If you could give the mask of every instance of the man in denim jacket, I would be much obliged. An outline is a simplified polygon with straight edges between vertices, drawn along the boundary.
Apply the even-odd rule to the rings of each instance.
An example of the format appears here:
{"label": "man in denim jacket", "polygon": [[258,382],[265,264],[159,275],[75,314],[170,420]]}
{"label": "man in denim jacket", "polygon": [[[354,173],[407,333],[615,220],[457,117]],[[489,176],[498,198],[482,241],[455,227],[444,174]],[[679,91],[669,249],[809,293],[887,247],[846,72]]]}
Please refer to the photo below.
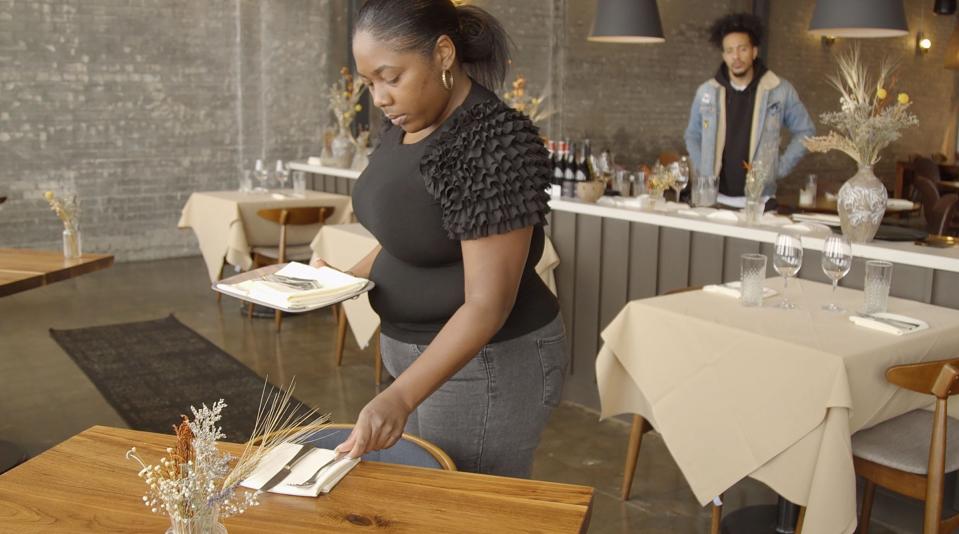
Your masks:
{"label": "man in denim jacket", "polygon": [[[702,84],[697,90],[691,109],[689,121],[684,137],[691,161],[700,175],[719,176],[720,188],[720,202],[735,205],[744,202],[745,162],[764,161],[774,175],[765,185],[763,195],[768,198],[775,196],[778,180],[788,175],[806,152],[800,140],[815,133],[814,124],[792,85],[766,68],[758,56],[763,27],[758,18],[748,14],[731,14],[716,21],[711,28],[711,42],[722,50],[723,63],[715,77]],[[784,153],[779,153],[781,131],[784,125],[793,135]]]}

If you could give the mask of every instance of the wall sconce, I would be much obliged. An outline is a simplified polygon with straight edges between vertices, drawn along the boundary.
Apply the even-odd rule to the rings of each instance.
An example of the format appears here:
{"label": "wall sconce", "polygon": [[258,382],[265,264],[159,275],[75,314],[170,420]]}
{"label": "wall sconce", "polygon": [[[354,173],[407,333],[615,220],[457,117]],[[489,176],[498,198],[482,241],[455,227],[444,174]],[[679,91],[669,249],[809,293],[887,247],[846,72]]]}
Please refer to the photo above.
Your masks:
{"label": "wall sconce", "polygon": [[823,35],[821,38],[821,46],[828,48],[834,45],[836,41],[836,37],[827,35]]}
{"label": "wall sconce", "polygon": [[930,49],[932,45],[931,41],[922,31],[916,33],[916,51],[918,55],[923,55],[927,53]]}

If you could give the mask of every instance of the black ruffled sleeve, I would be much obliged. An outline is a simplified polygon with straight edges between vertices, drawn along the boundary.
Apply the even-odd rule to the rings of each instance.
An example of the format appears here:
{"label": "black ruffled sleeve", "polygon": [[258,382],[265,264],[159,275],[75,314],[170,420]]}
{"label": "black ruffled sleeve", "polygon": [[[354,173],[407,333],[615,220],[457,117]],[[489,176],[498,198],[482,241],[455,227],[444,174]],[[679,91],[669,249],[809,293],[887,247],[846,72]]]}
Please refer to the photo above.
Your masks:
{"label": "black ruffled sleeve", "polygon": [[460,240],[476,239],[546,222],[549,196],[546,191],[550,181],[549,157],[537,129],[527,117],[497,99],[490,99],[463,110],[455,116],[447,129],[434,140],[421,161],[420,168],[430,194],[440,202],[443,213],[443,226],[450,238]]}

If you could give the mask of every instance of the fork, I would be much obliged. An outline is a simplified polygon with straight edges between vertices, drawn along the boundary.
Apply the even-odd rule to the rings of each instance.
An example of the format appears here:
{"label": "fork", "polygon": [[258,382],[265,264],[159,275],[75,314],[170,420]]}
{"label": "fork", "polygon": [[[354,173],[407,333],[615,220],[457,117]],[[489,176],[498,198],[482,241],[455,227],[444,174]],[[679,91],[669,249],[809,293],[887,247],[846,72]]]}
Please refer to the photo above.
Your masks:
{"label": "fork", "polygon": [[290,486],[302,488],[313,486],[319,478],[320,474],[334,463],[346,456],[346,453],[338,453],[332,458],[320,466],[314,474],[308,479],[301,483],[295,484],[287,484]]}

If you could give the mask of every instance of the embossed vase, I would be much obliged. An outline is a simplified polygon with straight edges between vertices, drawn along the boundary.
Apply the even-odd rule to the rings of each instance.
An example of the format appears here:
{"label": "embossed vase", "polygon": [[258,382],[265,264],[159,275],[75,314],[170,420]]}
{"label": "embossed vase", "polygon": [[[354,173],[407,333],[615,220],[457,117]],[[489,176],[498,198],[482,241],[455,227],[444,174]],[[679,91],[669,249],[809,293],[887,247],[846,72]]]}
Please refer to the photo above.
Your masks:
{"label": "embossed vase", "polygon": [[219,512],[215,509],[210,509],[197,513],[194,517],[176,520],[171,518],[171,526],[166,530],[166,534],[227,534],[227,530],[218,520]]}
{"label": "embossed vase", "polygon": [[843,235],[852,243],[865,243],[871,241],[876,233],[883,218],[885,212],[888,196],[885,186],[874,174],[871,165],[862,165],[854,176],[845,182],[838,192],[837,205]]}

